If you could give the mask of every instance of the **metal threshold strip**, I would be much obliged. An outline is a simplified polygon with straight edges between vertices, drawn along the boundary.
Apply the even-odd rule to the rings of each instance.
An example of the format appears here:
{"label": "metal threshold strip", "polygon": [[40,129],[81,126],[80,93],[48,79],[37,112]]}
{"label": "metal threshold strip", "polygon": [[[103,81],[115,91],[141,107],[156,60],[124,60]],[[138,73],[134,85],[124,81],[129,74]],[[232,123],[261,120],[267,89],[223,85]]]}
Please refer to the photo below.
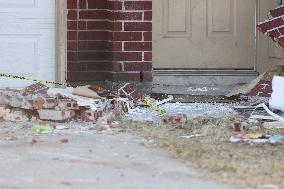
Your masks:
{"label": "metal threshold strip", "polygon": [[176,69],[177,70],[169,69],[154,69],[154,76],[258,76],[259,74],[259,73],[253,70],[194,70]]}

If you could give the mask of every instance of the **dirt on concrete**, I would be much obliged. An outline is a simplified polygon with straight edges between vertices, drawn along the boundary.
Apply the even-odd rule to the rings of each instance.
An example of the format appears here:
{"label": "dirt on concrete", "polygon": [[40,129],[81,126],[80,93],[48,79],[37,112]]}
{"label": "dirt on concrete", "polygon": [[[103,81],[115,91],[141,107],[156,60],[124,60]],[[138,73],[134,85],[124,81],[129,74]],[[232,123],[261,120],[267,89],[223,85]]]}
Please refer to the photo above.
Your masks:
{"label": "dirt on concrete", "polygon": [[[258,145],[254,144],[233,144],[229,142],[230,136],[234,135],[233,123],[243,121],[243,117],[230,116],[220,119],[198,120],[194,120],[181,127],[174,127],[171,125],[160,125],[150,123],[146,124],[134,122],[128,122],[121,125],[127,131],[136,133],[146,138],[150,142],[150,146],[162,148],[169,150],[173,156],[182,160],[188,164],[206,173],[207,177],[215,179],[222,182],[232,184],[238,188],[284,188],[284,144],[275,145],[267,144]],[[277,130],[265,130],[255,123],[247,127],[247,132],[255,133],[278,134],[284,134]]]}
{"label": "dirt on concrete", "polygon": [[130,134],[118,132],[121,130],[109,132],[97,132],[94,130],[90,130],[88,126],[81,123],[67,123],[68,128],[63,130],[55,130],[51,133],[44,133],[32,131],[31,127],[32,123],[19,124],[10,122],[0,122],[0,188],[7,189],[54,189],[62,188],[75,189],[81,188],[88,189],[130,189],[134,188],[139,189],[154,189],[158,188],[169,189],[175,188],[182,189],[231,189],[231,186],[222,184],[204,179],[199,172],[172,158],[167,152],[163,150],[147,148],[143,145],[145,142],[144,138],[134,136]]}

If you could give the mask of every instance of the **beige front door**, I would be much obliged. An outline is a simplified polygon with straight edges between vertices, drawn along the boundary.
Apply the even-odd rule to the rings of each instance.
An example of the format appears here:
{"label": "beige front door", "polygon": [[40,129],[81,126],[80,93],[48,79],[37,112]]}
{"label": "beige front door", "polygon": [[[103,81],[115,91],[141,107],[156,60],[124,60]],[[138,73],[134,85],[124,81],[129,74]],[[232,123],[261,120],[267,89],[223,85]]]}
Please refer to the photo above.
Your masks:
{"label": "beige front door", "polygon": [[255,40],[255,0],[153,0],[153,54],[154,69],[177,69],[184,70],[188,69],[237,70],[254,70]]}

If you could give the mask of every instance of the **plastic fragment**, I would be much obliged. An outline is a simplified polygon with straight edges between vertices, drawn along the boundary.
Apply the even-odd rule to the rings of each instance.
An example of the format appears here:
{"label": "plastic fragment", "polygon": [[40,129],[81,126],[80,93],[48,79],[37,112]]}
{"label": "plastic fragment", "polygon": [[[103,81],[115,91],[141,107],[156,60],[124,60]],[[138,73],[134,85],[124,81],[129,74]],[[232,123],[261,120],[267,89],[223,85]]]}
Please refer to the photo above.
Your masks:
{"label": "plastic fragment", "polygon": [[34,125],[32,128],[33,131],[42,132],[46,132],[50,133],[53,132],[53,128],[47,125]]}
{"label": "plastic fragment", "polygon": [[152,99],[149,97],[145,97],[143,101],[145,106],[149,107],[151,110],[155,111],[160,115],[164,115],[166,112],[164,108],[159,107],[156,105],[156,101]]}

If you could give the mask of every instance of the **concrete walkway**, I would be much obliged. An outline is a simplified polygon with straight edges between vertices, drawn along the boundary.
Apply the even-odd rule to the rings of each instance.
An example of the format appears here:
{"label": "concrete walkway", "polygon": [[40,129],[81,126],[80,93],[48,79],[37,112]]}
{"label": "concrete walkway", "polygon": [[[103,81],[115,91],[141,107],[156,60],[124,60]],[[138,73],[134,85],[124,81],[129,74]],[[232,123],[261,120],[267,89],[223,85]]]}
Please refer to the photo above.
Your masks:
{"label": "concrete walkway", "polygon": [[[4,141],[0,138],[0,188],[7,189],[29,189],[33,188],[38,189],[68,188],[97,189],[189,189],[226,189],[231,187],[202,179],[198,173],[177,160],[172,159],[168,153],[162,150],[148,148],[141,144],[142,139],[134,136],[125,134],[115,135],[109,135],[86,133],[76,133],[49,134],[42,136],[24,137],[16,140]],[[68,143],[61,143],[62,139],[68,139]]]}

